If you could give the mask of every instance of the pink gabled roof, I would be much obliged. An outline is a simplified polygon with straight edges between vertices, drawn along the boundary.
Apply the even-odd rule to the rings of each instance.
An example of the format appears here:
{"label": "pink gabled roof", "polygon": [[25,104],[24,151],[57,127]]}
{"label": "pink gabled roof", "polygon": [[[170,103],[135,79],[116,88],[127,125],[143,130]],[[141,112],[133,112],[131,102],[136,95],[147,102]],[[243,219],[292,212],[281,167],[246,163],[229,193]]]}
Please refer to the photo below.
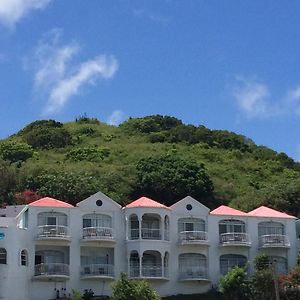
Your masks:
{"label": "pink gabled roof", "polygon": [[224,205],[221,205],[221,206],[217,208],[210,212],[210,214],[215,215],[222,215],[239,216],[247,216],[247,213],[241,211]]}
{"label": "pink gabled roof", "polygon": [[68,208],[72,208],[74,206],[70,204],[53,198],[47,197],[44,198],[40,199],[33,202],[28,205],[31,206],[48,207]]}
{"label": "pink gabled roof", "polygon": [[296,219],[296,217],[292,216],[282,212],[269,208],[265,206],[261,206],[247,213],[248,216],[259,217],[268,217],[279,218],[283,218]]}
{"label": "pink gabled roof", "polygon": [[162,208],[169,209],[168,207],[158,202],[146,197],[142,197],[132,202],[125,206],[125,208],[132,208],[141,207],[158,208]]}

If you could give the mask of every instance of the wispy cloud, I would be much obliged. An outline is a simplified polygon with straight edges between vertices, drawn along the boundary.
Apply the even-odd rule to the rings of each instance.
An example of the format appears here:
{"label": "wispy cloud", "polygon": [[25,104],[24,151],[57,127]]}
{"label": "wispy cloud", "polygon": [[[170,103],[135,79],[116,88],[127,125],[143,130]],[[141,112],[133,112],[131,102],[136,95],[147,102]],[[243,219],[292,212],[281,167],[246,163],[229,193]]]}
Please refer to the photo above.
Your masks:
{"label": "wispy cloud", "polygon": [[286,98],[287,105],[291,107],[289,108],[296,114],[300,116],[300,84],[299,86],[295,88],[288,91]]}
{"label": "wispy cloud", "polygon": [[114,110],[110,116],[108,118],[107,123],[110,125],[115,125],[115,126],[120,124],[123,120],[124,122],[125,117],[125,113],[119,110]]}
{"label": "wispy cloud", "polygon": [[62,45],[60,44],[62,32],[60,30],[54,29],[40,41],[38,46],[35,50],[33,56],[27,61],[27,65],[34,65],[34,85],[36,93],[42,93],[47,99],[44,110],[45,115],[57,113],[61,110],[72,97],[77,95],[83,86],[88,85],[95,84],[97,80],[101,78],[106,79],[112,78],[118,69],[118,62],[112,55],[99,55],[91,59],[81,62],[74,62],[74,58],[80,49],[80,45],[74,41],[68,44]]}
{"label": "wispy cloud", "polygon": [[239,76],[236,79],[234,86],[232,90],[232,94],[234,98],[241,113],[245,115],[248,119],[257,118],[265,118],[277,115],[280,111],[277,103],[271,103],[270,99],[271,95],[270,91],[267,85],[257,81],[251,79],[247,79]]}
{"label": "wispy cloud", "polygon": [[9,27],[13,27],[19,20],[34,10],[39,10],[43,9],[48,5],[51,0],[1,0],[0,3],[0,22],[4,25]]}
{"label": "wispy cloud", "polygon": [[132,12],[135,17],[147,19],[155,23],[163,24],[167,24],[169,22],[169,18],[161,14],[155,13],[152,12],[145,9],[135,8]]}

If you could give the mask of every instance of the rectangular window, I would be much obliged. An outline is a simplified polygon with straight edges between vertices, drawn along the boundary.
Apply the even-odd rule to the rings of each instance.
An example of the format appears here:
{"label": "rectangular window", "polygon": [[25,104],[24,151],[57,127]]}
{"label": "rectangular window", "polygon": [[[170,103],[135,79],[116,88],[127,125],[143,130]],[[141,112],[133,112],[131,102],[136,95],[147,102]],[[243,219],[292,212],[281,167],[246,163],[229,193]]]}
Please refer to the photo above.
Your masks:
{"label": "rectangular window", "polygon": [[56,220],[57,222],[57,218],[52,216],[48,216],[47,219],[47,225],[56,225],[57,224]]}

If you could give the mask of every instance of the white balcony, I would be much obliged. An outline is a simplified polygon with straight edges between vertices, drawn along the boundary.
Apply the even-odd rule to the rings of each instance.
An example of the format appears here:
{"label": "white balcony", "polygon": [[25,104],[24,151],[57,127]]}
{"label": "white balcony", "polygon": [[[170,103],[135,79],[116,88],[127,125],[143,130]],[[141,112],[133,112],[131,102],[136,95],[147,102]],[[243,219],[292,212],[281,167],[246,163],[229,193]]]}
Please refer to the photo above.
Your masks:
{"label": "white balcony", "polygon": [[207,232],[201,231],[183,231],[179,233],[179,243],[183,245],[184,244],[202,244],[207,245],[208,243],[208,237]]}
{"label": "white balcony", "polygon": [[83,228],[83,241],[102,241],[115,242],[114,232],[112,228],[106,227],[85,227],[87,228]]}
{"label": "white balcony", "polygon": [[207,273],[207,268],[203,267],[196,267],[198,266],[192,267],[193,266],[189,267],[183,268],[179,271],[179,280],[182,281],[209,281]]}
{"label": "white balcony", "polygon": [[37,237],[38,240],[65,240],[69,241],[70,240],[69,229],[67,226],[55,225],[40,225],[42,226],[38,226],[38,230]]}
{"label": "white balcony", "polygon": [[288,238],[286,235],[276,234],[270,234],[268,235],[263,235],[259,237],[259,247],[262,248],[288,248],[290,247],[290,243]]}
{"label": "white balcony", "polygon": [[222,233],[224,234],[220,234],[220,245],[223,246],[240,246],[249,247],[251,246],[251,242],[249,238],[248,234],[244,233]]}
{"label": "white balcony", "polygon": [[160,240],[162,239],[161,230],[159,229],[154,229],[142,228],[141,231],[142,239],[156,240]]}
{"label": "white balcony", "polygon": [[108,264],[87,264],[89,265],[85,265],[81,266],[81,278],[84,279],[95,279],[100,278],[109,279],[113,279],[114,277],[114,265]]}
{"label": "white balcony", "polygon": [[164,271],[161,265],[154,265],[149,264],[145,265],[142,265],[141,270],[141,275],[139,266],[130,266],[129,276],[132,278],[136,278],[153,279],[162,279],[164,280],[168,279],[168,268],[164,268]]}
{"label": "white balcony", "polygon": [[42,280],[46,280],[63,281],[69,278],[70,275],[69,270],[69,266],[68,264],[60,263],[43,263],[34,266],[34,278],[37,279]]}

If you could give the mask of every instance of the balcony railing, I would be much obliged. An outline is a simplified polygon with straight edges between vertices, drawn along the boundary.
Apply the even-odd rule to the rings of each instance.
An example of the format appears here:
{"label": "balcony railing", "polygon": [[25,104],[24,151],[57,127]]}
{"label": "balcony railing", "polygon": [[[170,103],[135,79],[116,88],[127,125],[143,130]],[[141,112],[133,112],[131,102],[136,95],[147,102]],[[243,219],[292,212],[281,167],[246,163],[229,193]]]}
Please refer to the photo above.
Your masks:
{"label": "balcony railing", "polygon": [[142,228],[141,231],[142,239],[160,240],[162,239],[161,230],[159,229],[154,229]]}
{"label": "balcony railing", "polygon": [[69,276],[69,266],[68,264],[60,263],[43,263],[34,266],[34,276]]}
{"label": "balcony railing", "polygon": [[144,278],[167,278],[168,276],[168,268],[165,267],[163,272],[162,266],[152,265],[142,265],[141,270],[141,277],[140,274],[140,270],[139,266],[130,266],[130,271],[129,273],[130,277],[135,278],[143,277]]}
{"label": "balcony railing", "polygon": [[271,234],[269,235],[263,235],[259,237],[259,247],[264,248],[270,248],[275,247],[273,248],[280,247],[286,248],[290,247],[290,243],[288,237],[285,235],[275,234]]}
{"label": "balcony railing", "polygon": [[83,239],[94,240],[114,240],[114,233],[112,228],[106,227],[85,227],[87,228],[83,228]]}
{"label": "balcony railing", "polygon": [[40,225],[42,226],[38,226],[38,233],[37,237],[40,238],[57,238],[66,239],[70,238],[69,234],[69,230],[67,226],[55,225]]}
{"label": "balcony railing", "polygon": [[248,234],[244,233],[222,233],[224,234],[220,234],[220,244],[223,245],[237,245],[246,246],[250,246],[251,244]]}
{"label": "balcony railing", "polygon": [[208,241],[208,239],[207,232],[201,231],[183,231],[179,233],[179,242],[183,244],[192,244],[203,243],[207,243]]}
{"label": "balcony railing", "polygon": [[208,280],[207,269],[206,267],[201,267],[193,266],[195,267],[190,267],[181,269],[179,272],[179,279],[182,280]]}
{"label": "balcony railing", "polygon": [[114,265],[108,264],[88,264],[90,265],[85,265],[81,266],[81,276],[84,277],[114,277]]}

